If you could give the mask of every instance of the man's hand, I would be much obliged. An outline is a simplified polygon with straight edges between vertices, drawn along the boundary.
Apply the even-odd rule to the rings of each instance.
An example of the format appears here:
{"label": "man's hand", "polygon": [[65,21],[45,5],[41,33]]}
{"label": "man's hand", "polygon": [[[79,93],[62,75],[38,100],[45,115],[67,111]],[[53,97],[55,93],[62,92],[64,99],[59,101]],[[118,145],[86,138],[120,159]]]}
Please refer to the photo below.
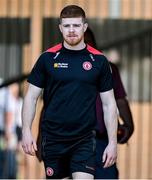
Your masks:
{"label": "man's hand", "polygon": [[111,143],[109,143],[105,150],[103,154],[102,161],[104,164],[103,168],[107,168],[111,166],[116,162],[117,156],[117,144],[113,142]]}
{"label": "man's hand", "polygon": [[22,145],[23,151],[27,154],[34,156],[35,155],[35,151],[37,151],[37,146],[35,141],[32,135],[30,130],[28,129],[24,130],[22,132]]}

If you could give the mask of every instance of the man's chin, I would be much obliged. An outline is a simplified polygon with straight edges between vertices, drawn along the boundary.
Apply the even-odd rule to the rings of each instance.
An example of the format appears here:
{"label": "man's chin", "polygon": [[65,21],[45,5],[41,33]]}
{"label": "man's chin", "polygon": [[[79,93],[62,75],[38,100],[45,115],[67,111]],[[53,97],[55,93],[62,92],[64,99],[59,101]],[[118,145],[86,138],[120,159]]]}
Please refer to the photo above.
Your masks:
{"label": "man's chin", "polygon": [[72,43],[68,44],[71,46],[75,46],[79,43]]}
{"label": "man's chin", "polygon": [[66,40],[66,43],[71,46],[75,46],[79,44],[81,42],[78,40],[73,40],[69,41],[71,40]]}
{"label": "man's chin", "polygon": [[73,42],[69,41],[66,43],[71,46],[74,46],[78,44],[78,42],[71,41]]}

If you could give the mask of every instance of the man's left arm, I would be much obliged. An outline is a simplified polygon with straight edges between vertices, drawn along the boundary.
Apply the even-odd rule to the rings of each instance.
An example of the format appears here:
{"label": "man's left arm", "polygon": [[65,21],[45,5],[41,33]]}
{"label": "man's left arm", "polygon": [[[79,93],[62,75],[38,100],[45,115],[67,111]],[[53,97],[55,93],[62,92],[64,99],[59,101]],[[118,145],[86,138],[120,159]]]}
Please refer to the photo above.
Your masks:
{"label": "man's left arm", "polygon": [[111,166],[116,162],[117,154],[117,128],[118,124],[117,117],[117,108],[114,96],[113,90],[111,90],[104,92],[100,93],[100,96],[102,101],[104,116],[104,120],[106,127],[108,135],[108,137],[109,141],[107,146],[103,154],[103,155],[102,159],[104,164],[104,168],[110,167]]}

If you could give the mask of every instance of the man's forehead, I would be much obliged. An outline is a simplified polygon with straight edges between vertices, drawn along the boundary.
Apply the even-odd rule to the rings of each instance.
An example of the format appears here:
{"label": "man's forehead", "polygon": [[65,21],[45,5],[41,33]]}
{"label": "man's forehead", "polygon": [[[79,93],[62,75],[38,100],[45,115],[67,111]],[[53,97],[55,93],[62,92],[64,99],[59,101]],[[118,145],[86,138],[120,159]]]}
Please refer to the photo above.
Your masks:
{"label": "man's forehead", "polygon": [[62,18],[62,19],[61,23],[64,24],[78,24],[83,23],[83,18],[81,17],[75,17],[73,18]]}

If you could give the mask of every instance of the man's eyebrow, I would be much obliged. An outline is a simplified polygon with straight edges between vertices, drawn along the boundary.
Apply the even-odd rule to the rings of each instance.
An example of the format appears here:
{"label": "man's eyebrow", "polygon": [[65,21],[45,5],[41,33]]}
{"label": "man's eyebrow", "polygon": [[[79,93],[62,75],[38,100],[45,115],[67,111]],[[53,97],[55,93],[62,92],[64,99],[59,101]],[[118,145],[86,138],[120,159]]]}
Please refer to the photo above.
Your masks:
{"label": "man's eyebrow", "polygon": [[64,27],[66,25],[81,25],[83,23],[63,23]]}

